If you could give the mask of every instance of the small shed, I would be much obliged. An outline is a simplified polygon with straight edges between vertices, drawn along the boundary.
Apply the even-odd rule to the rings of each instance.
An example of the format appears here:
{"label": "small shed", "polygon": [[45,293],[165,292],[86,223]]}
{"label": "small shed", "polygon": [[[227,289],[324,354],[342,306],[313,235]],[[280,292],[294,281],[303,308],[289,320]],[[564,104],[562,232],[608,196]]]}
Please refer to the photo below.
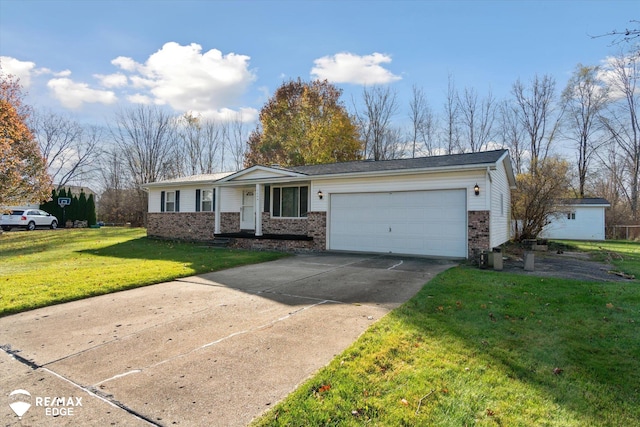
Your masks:
{"label": "small shed", "polygon": [[540,237],[551,239],[584,240],[605,240],[605,212],[606,208],[610,207],[610,203],[604,198],[577,198],[575,199],[564,199],[558,203],[560,208],[558,215],[552,216],[548,225],[544,227]]}

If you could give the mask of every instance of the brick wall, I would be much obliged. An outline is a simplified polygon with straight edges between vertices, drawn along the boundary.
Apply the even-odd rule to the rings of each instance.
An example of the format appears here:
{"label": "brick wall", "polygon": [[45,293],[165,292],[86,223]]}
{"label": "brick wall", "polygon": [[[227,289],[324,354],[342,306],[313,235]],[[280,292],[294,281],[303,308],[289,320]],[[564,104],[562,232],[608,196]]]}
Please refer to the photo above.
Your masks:
{"label": "brick wall", "polygon": [[220,212],[220,233],[232,233],[240,231],[240,212]]}
{"label": "brick wall", "polygon": [[212,240],[214,236],[215,218],[214,212],[174,212],[170,213],[147,213],[147,236],[172,239],[195,241],[201,241]]}
{"label": "brick wall", "polygon": [[469,259],[473,260],[478,252],[482,250],[490,250],[490,211],[468,211],[468,255]]}
{"label": "brick wall", "polygon": [[249,239],[233,238],[230,244],[230,247],[241,249],[262,250],[272,250],[287,251],[302,252],[313,251],[315,250],[313,241],[288,240],[262,239]]}
{"label": "brick wall", "polygon": [[313,249],[319,251],[326,250],[327,217],[327,212],[309,212],[307,220],[308,222],[308,231],[307,235],[313,238]]}
{"label": "brick wall", "polygon": [[270,212],[262,212],[262,230],[263,234],[281,234],[304,235],[308,235],[309,226],[309,222],[308,218],[272,218]]}

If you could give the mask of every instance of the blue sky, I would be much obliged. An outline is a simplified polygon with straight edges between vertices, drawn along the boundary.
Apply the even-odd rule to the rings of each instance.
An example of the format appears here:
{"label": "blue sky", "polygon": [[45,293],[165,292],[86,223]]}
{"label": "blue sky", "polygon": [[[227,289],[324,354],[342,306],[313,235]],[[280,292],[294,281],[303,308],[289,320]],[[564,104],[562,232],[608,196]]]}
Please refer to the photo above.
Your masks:
{"label": "blue sky", "polygon": [[628,26],[630,20],[640,18],[638,1],[229,1],[66,1],[0,0],[0,63],[4,72],[19,75],[29,94],[27,101],[36,107],[68,113],[82,121],[105,124],[117,109],[142,103],[164,105],[178,112],[194,111],[210,117],[227,118],[241,113],[245,121],[254,118],[267,99],[282,82],[291,78],[327,78],[344,91],[344,101],[349,106],[358,101],[365,84],[389,85],[397,92],[400,105],[398,120],[405,119],[412,85],[422,87],[435,111],[441,111],[450,74],[458,89],[473,88],[482,96],[491,90],[496,98],[506,97],[516,79],[527,81],[537,73],[555,76],[560,91],[577,63],[595,65],[618,51],[609,38],[589,37]]}

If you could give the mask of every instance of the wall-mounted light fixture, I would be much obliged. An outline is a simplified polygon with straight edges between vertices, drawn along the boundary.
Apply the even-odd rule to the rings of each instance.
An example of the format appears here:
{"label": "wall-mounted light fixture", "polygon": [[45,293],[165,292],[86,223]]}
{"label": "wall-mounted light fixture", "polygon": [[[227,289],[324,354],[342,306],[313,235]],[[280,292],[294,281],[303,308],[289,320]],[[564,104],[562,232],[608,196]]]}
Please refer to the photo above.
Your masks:
{"label": "wall-mounted light fixture", "polygon": [[478,184],[476,183],[474,187],[474,192],[477,197],[480,193],[480,188]]}
{"label": "wall-mounted light fixture", "polygon": [[317,192],[318,198],[322,200],[324,195],[322,191],[320,190]]}

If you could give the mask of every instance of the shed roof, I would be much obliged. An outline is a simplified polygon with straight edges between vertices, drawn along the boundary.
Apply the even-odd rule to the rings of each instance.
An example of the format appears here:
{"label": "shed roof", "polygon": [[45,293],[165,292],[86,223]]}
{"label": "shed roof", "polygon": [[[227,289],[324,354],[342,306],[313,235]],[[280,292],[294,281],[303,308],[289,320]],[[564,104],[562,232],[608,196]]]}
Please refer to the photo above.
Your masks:
{"label": "shed roof", "polygon": [[591,198],[582,198],[562,199],[559,203],[563,205],[580,206],[610,206],[610,203],[604,198],[593,197]]}

